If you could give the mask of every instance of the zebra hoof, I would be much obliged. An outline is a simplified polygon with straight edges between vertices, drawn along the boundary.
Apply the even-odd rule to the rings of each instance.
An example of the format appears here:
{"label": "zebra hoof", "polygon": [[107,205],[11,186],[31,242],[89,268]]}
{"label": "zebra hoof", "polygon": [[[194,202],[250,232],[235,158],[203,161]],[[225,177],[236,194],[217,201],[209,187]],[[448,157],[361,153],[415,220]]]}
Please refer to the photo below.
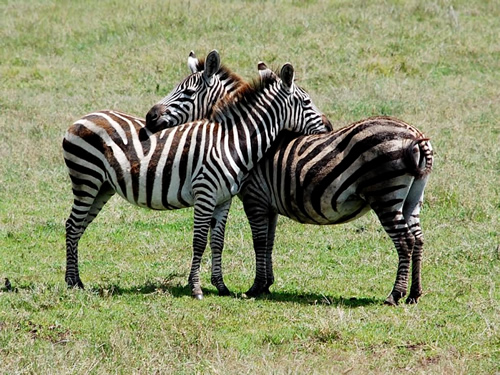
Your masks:
{"label": "zebra hoof", "polygon": [[[264,286],[263,288],[259,287],[252,286],[244,295],[248,298],[253,298],[258,297],[264,294],[266,294],[266,289]],[[269,291],[267,288],[267,292],[271,293]]]}
{"label": "zebra hoof", "polygon": [[418,297],[413,297],[409,296],[406,300],[405,303],[408,304],[417,304],[418,302]]}
{"label": "zebra hoof", "polygon": [[70,289],[74,289],[72,288],[79,289],[85,289],[84,286],[84,285],[80,279],[79,278],[76,280],[66,280],[67,284],[67,287]]}
{"label": "zebra hoof", "polygon": [[193,295],[192,297],[197,300],[202,300],[203,298],[203,294],[193,294]]}
{"label": "zebra hoof", "polygon": [[397,291],[393,291],[386,299],[384,302],[385,305],[393,306],[397,306],[399,301],[404,295],[405,293]]}
{"label": "zebra hoof", "polygon": [[230,290],[226,287],[219,289],[218,292],[219,296],[230,296],[231,294]]}
{"label": "zebra hoof", "polygon": [[385,305],[392,306],[397,306],[398,304],[397,300],[395,300],[393,295],[391,293],[386,299],[384,302]]}

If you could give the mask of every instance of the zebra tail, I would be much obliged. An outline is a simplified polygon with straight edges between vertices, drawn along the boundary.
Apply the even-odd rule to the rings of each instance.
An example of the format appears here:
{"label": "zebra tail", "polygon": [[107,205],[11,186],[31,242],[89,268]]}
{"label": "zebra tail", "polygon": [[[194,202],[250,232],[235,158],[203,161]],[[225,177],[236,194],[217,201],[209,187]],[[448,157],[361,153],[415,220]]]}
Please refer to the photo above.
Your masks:
{"label": "zebra tail", "polygon": [[433,164],[433,151],[428,138],[421,138],[412,140],[405,150],[404,156],[404,160],[410,174],[419,179],[423,178],[431,172]]}

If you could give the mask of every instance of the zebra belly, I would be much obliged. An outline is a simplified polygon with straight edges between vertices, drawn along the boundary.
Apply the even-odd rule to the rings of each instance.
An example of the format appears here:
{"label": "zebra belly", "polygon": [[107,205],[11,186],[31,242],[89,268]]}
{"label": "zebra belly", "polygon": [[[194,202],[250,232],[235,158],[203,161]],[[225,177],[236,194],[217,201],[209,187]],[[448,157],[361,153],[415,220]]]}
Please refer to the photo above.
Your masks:
{"label": "zebra belly", "polygon": [[273,207],[278,214],[289,217],[295,221],[306,224],[325,225],[330,225],[343,223],[354,220],[367,213],[370,209],[369,205],[362,199],[356,196],[352,195],[344,199],[340,199],[336,201],[334,205],[326,199],[320,211],[314,210],[307,200],[308,197],[303,197],[303,201],[299,203],[299,200],[288,201],[286,205],[279,205],[274,201]]}
{"label": "zebra belly", "polygon": [[143,208],[147,208],[157,210],[172,210],[185,208],[194,206],[194,201],[191,193],[191,198],[187,195],[183,194],[183,198],[181,202],[179,199],[178,194],[172,194],[169,196],[163,197],[161,192],[153,194],[148,199],[144,199],[138,198],[137,200],[132,196],[124,195],[121,190],[117,190],[118,195],[119,195],[126,200],[132,204]]}
{"label": "zebra belly", "polygon": [[[198,180],[204,181],[203,174],[197,174],[196,177],[192,176],[191,171],[188,169],[188,176],[184,179],[174,178],[163,184],[161,176],[154,179],[154,186],[148,186],[148,182],[139,185],[138,190],[135,195],[129,194],[124,194],[122,190],[117,189],[118,194],[131,203],[141,207],[157,210],[172,210],[193,207],[195,204],[195,186]],[[224,183],[217,186],[213,186],[214,190],[209,192],[203,187],[201,193],[206,198],[212,197],[216,206],[221,204],[231,199],[233,195],[233,191],[238,192],[242,182],[230,180],[229,191]],[[130,183],[127,177],[125,185]]]}
{"label": "zebra belly", "polygon": [[108,180],[115,189],[116,193],[132,204],[140,207],[158,210],[171,210],[192,207],[194,204],[192,181],[190,174],[185,179],[173,178],[171,173],[160,173],[150,180],[146,176],[148,170],[147,165],[138,165],[130,169],[123,170],[119,178],[115,175],[108,175]]}
{"label": "zebra belly", "polygon": [[336,209],[333,209],[333,205],[331,205],[326,209],[321,212],[326,221],[321,224],[339,224],[348,222],[356,219],[364,215],[371,209],[369,205],[363,200],[355,197],[351,197],[351,199],[347,199],[341,202],[336,202]]}

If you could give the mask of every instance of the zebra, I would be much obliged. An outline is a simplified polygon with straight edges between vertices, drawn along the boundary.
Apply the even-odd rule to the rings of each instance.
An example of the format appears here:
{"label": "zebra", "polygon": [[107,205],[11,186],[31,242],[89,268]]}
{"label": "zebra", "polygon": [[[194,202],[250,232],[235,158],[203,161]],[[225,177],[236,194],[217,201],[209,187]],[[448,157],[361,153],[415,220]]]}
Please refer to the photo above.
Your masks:
{"label": "zebra", "polygon": [[[74,203],[69,217],[66,222],[66,239],[67,261],[65,279],[69,287],[85,288],[79,276],[78,259],[78,242],[86,229],[107,202],[117,191],[127,195],[134,204],[138,202],[138,184],[144,184],[144,175],[130,174],[132,181],[126,181],[125,177],[119,169],[125,164],[147,163],[158,144],[158,139],[145,125],[147,121],[159,120],[154,111],[162,110],[166,113],[161,119],[161,126],[167,128],[210,116],[216,101],[222,96],[231,94],[246,84],[242,78],[220,63],[220,57],[217,51],[213,49],[205,59],[198,59],[192,50],[188,57],[187,64],[191,74],[183,80],[159,103],[148,113],[146,120],[117,111],[105,110],[91,113],[77,120],[68,130],[63,141],[63,153],[73,187]],[[115,154],[115,160],[108,159],[102,154],[106,150]],[[117,177],[121,179],[120,186],[116,186]],[[134,185],[133,190],[126,183]]]}
{"label": "zebra", "polygon": [[[272,256],[277,220],[279,214],[301,223],[324,225],[340,224],[357,219],[373,209],[398,250],[399,262],[395,286],[384,303],[395,306],[406,293],[411,255],[412,271],[412,287],[406,303],[417,303],[422,293],[421,282],[421,265],[423,246],[423,236],[419,217],[424,191],[433,165],[433,151],[430,141],[415,127],[395,118],[379,116],[359,121],[329,134],[300,136],[284,132],[266,155],[251,172],[238,195],[242,201],[250,223],[256,256],[256,276],[253,286],[244,294],[250,298],[269,293],[269,287],[274,283]],[[157,131],[163,127],[150,120],[146,125]],[[265,71],[261,65],[259,72]]]}
{"label": "zebra", "polygon": [[274,281],[272,262],[272,254],[278,214],[288,217],[298,222],[319,225],[341,224],[357,219],[372,209],[396,247],[399,259],[397,274],[393,289],[384,302],[389,305],[397,305],[399,300],[407,294],[410,263],[412,264],[412,284],[406,303],[416,303],[422,294],[421,279],[421,266],[423,246],[423,235],[419,216],[423,200],[424,191],[433,163],[433,151],[429,139],[418,129],[400,120],[389,117],[371,117],[327,134],[298,136],[291,134],[283,134],[266,156],[252,171],[239,195],[250,223],[256,256],[256,277],[253,285],[245,294],[251,298],[268,292]]}
{"label": "zebra", "polygon": [[[166,129],[157,137],[145,132],[151,136],[140,143],[137,128],[130,127],[132,142],[124,142],[119,135],[96,127],[89,121],[79,121],[67,131],[63,146],[75,193],[75,202],[72,213],[67,222],[67,252],[73,278],[68,284],[78,285],[77,251],[75,238],[79,238],[89,219],[82,219],[82,207],[93,218],[110,196],[116,193],[135,205],[161,210],[166,210],[194,207],[193,254],[191,268],[188,280],[192,296],[198,299],[203,297],[200,280],[200,264],[207,242],[207,237],[210,229],[213,260],[211,281],[221,295],[231,294],[223,281],[221,262],[224,231],[232,196],[236,195],[249,172],[271,146],[280,131],[287,130],[308,134],[325,132],[328,128],[321,113],[304,90],[294,84],[294,67],[288,62],[281,69],[279,77],[268,69],[260,75],[260,79],[241,87],[231,95],[225,96],[213,109],[212,120],[201,120]],[[157,118],[151,112],[150,121],[164,121]],[[93,193],[88,200],[89,190]]]}

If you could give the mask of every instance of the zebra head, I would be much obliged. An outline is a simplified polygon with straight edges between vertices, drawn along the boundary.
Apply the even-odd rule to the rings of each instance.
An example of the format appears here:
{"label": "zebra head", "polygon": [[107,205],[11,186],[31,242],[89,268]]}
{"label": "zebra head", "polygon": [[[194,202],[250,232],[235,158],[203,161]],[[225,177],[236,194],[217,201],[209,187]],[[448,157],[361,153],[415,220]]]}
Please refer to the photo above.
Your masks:
{"label": "zebra head", "polygon": [[244,82],[239,76],[233,73],[227,68],[221,65],[219,53],[215,50],[212,50],[204,61],[199,61],[192,50],[188,58],[188,66],[192,73],[183,80],[165,97],[152,107],[146,116],[146,124],[145,129],[152,133],[192,121],[210,117],[214,104],[222,97],[235,91]]}
{"label": "zebra head", "polygon": [[[328,132],[333,130],[333,127],[327,118],[316,106],[312,101],[308,93],[303,89],[294,83],[295,74],[293,66],[287,62],[281,69],[280,73],[281,85],[281,90],[286,97],[286,102],[289,108],[282,113],[284,124],[284,129],[304,134],[312,134]],[[262,79],[271,76],[275,77],[275,73],[267,67],[265,63],[261,62],[258,65],[259,73]]]}

